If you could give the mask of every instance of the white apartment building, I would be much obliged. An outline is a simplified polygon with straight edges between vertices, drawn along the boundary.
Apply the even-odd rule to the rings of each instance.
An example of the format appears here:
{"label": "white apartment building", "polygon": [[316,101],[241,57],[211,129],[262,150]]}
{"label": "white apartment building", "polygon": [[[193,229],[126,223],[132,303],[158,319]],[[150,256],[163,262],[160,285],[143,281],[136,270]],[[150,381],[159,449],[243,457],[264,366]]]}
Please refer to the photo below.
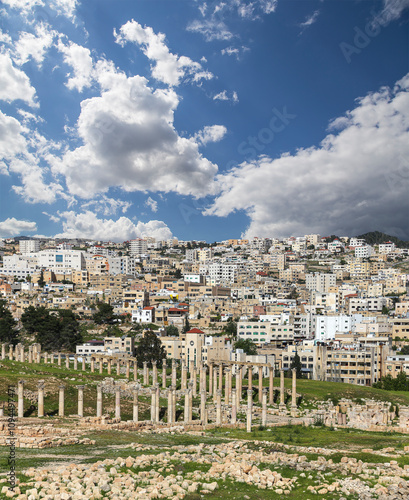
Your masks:
{"label": "white apartment building", "polygon": [[387,306],[389,302],[388,298],[384,297],[370,297],[366,298],[351,298],[349,301],[349,315],[359,311],[382,311],[383,306]]}
{"label": "white apartment building", "polygon": [[40,242],[41,241],[37,240],[27,239],[29,240],[20,240],[19,243],[19,249],[20,253],[24,255],[30,253],[39,252],[40,248]]}
{"label": "white apartment building", "polygon": [[108,257],[109,269],[109,273],[115,275],[119,274],[130,275],[135,276],[135,258],[128,256],[119,256],[117,257]]}
{"label": "white apartment building", "polygon": [[356,247],[365,246],[366,244],[365,240],[363,239],[355,238],[351,238],[349,244],[350,247]]}
{"label": "white apartment building", "polygon": [[131,240],[129,243],[130,254],[134,256],[138,256],[140,255],[147,254],[148,252],[148,244],[146,240],[145,239],[137,238],[139,239]]}
{"label": "white apartment building", "polygon": [[[237,279],[238,271],[238,267],[236,264],[220,263],[213,263],[208,265],[208,272],[212,284],[222,284],[224,283],[229,284],[234,283]],[[200,272],[202,275],[202,271],[200,268]]]}
{"label": "white apartment building", "polygon": [[382,254],[388,254],[394,251],[395,249],[396,248],[394,243],[392,242],[385,242],[387,243],[379,244],[379,253]]}
{"label": "white apartment building", "polygon": [[29,275],[31,275],[36,272],[40,271],[38,265],[38,261],[37,257],[31,257],[26,255],[22,256],[22,255],[15,254],[10,256],[3,256],[3,266],[0,270],[0,274],[3,274],[9,276],[14,276],[19,279],[25,279]]}
{"label": "white apartment building", "polygon": [[352,318],[347,315],[343,315],[325,316],[317,315],[314,317],[315,325],[315,340],[319,341],[323,341],[334,340],[336,333],[347,333],[352,331]]}
{"label": "white apartment building", "polygon": [[86,268],[86,263],[84,253],[78,250],[45,250],[35,254],[38,260],[39,267],[58,273],[67,273],[71,271],[71,269],[80,270]]}
{"label": "white apartment building", "polygon": [[369,258],[374,252],[373,247],[369,245],[365,245],[363,246],[359,246],[355,247],[355,257],[358,258]]}
{"label": "white apartment building", "polygon": [[311,273],[306,275],[306,288],[309,290],[313,290],[319,292],[328,292],[329,288],[336,286],[336,274],[324,273]]}
{"label": "white apartment building", "polygon": [[154,314],[154,307],[150,306],[147,306],[149,307],[134,309],[132,311],[132,322],[137,323],[150,323],[154,322],[155,315]]}

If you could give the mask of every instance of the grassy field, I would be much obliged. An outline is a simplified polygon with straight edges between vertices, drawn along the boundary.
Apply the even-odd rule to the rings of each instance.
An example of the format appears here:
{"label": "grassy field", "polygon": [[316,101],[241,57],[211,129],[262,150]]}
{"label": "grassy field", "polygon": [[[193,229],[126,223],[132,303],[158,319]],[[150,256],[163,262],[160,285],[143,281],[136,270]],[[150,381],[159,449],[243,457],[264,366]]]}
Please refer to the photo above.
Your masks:
{"label": "grassy field", "polygon": [[[248,448],[256,450],[263,450],[267,455],[275,451],[285,451],[276,443],[288,443],[291,447],[286,452],[303,454],[309,461],[318,459],[318,454],[297,451],[296,446],[311,446],[345,450],[328,456],[335,463],[341,462],[341,457],[346,456],[374,464],[386,463],[391,460],[390,456],[383,456],[361,451],[366,448],[379,449],[391,446],[399,450],[409,442],[406,435],[343,430],[333,431],[327,428],[291,426],[262,430],[255,429],[252,433],[236,430],[217,429],[206,432],[206,436],[155,434],[144,434],[139,432],[99,431],[90,432],[85,435],[97,443],[93,446],[74,445],[41,450],[17,449],[16,458],[18,476],[23,478],[24,468],[54,466],[71,463],[90,463],[120,457],[136,457],[142,455],[155,455],[164,451],[183,451],[186,446],[203,444],[207,446],[216,445],[233,440],[247,440]],[[269,468],[278,472],[284,477],[292,477],[297,474],[298,480],[294,489],[285,497],[294,500],[305,500],[309,498],[339,498],[339,495],[320,495],[308,496],[306,487],[324,481],[327,476],[333,481],[338,480],[337,471],[323,473],[318,470],[312,470],[304,477],[293,467],[282,464],[261,463],[257,466],[261,469]],[[191,500],[207,499],[214,500],[223,498],[236,499],[246,496],[250,499],[277,499],[281,497],[273,491],[258,489],[254,486],[243,483],[232,482],[227,477],[226,481],[218,480],[219,489],[204,497],[194,493],[184,498]],[[133,469],[134,473],[140,470],[159,470],[163,476],[171,474],[184,474],[198,470],[208,472],[209,465],[175,457],[167,466],[168,470],[160,469],[160,464],[151,464],[145,469]],[[2,449],[0,453],[0,478],[8,471],[7,450]],[[152,446],[151,450],[142,450],[125,447],[132,443],[137,443]],[[409,465],[409,455],[403,455],[396,459],[400,466]],[[354,499],[359,497],[343,495],[346,499]],[[128,472],[124,469],[119,472]],[[1,499],[6,497],[0,494]],[[176,446],[180,448],[171,450]]]}

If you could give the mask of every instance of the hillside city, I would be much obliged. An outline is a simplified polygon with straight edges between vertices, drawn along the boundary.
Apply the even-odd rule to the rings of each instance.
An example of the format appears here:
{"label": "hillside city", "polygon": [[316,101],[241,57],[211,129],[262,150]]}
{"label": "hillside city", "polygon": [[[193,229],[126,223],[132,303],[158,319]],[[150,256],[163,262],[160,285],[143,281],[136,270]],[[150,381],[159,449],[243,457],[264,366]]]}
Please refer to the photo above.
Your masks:
{"label": "hillside city", "polygon": [[[391,240],[373,246],[362,238],[328,237],[313,234],[280,240],[272,238],[231,239],[211,244],[200,241],[138,239],[125,242],[37,239],[5,239],[1,247],[0,292],[12,316],[21,327],[21,319],[30,307],[43,307],[54,313],[65,310],[72,311],[80,323],[79,335],[71,346],[71,351],[89,358],[92,354],[134,355],[140,338],[147,331],[153,331],[159,339],[169,359],[192,361],[197,365],[213,360],[270,363],[276,370],[293,368],[295,356],[302,376],[309,379],[371,386],[387,375],[395,379],[400,372],[409,373],[409,300],[407,293],[409,274],[407,248],[398,248]],[[103,303],[111,316],[95,322],[96,312],[100,311]],[[54,347],[68,350],[63,340]],[[3,330],[3,342],[8,340]]]}

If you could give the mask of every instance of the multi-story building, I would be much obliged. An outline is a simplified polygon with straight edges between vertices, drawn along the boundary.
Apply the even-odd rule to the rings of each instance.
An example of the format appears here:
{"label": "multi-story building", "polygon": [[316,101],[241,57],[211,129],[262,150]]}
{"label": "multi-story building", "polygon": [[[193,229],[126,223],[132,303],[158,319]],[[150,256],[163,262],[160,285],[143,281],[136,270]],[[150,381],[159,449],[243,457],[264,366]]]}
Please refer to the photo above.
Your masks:
{"label": "multi-story building", "polygon": [[246,322],[238,322],[237,335],[239,339],[249,339],[261,346],[270,343],[280,344],[287,343],[292,343],[294,340],[294,329],[293,325],[287,324],[276,324],[268,321]]}
{"label": "multi-story building", "polygon": [[306,288],[310,290],[314,290],[320,292],[328,292],[330,287],[336,287],[336,274],[318,273],[313,273],[305,275],[306,281]]}
{"label": "multi-story building", "polygon": [[382,375],[384,366],[389,349],[382,344],[370,346],[361,344],[357,346],[353,345],[339,348],[322,344],[316,346],[314,370],[314,380],[341,382],[359,385],[370,386],[379,380]]}
{"label": "multi-story building", "polygon": [[129,243],[129,247],[130,253],[131,255],[136,256],[143,255],[148,253],[148,244],[146,240],[144,239],[139,238],[137,239],[131,240]]}
{"label": "multi-story building", "polygon": [[20,240],[19,243],[19,250],[22,255],[23,253],[23,255],[40,251],[40,241],[38,240],[29,239],[25,240]]}

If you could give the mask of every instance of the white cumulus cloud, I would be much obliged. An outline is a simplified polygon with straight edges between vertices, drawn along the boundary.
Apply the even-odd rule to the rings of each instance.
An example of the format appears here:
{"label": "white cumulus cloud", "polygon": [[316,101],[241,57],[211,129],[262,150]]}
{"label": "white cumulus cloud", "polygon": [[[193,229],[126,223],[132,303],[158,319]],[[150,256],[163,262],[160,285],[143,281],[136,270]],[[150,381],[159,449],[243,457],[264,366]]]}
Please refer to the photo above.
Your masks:
{"label": "white cumulus cloud", "polygon": [[156,213],[158,210],[158,202],[150,197],[148,197],[144,204],[145,206],[150,208],[152,212]]}
{"label": "white cumulus cloud", "polygon": [[90,199],[99,193],[104,193],[111,187],[119,187],[126,191],[172,191],[186,195],[200,196],[209,193],[215,193],[216,185],[214,179],[218,167],[202,156],[199,150],[199,143],[191,139],[180,137],[173,126],[173,114],[179,102],[177,94],[171,89],[159,89],[153,90],[148,86],[145,78],[138,76],[129,77],[115,68],[113,64],[107,61],[99,61],[95,67],[95,77],[101,89],[101,96],[83,100],[77,126],[77,132],[84,145],[68,151],[60,158],[50,159],[54,173],[64,175],[68,188],[72,195]]}
{"label": "white cumulus cloud", "polygon": [[58,50],[64,54],[64,63],[72,67],[73,71],[73,74],[68,74],[68,80],[66,84],[69,89],[75,89],[82,93],[83,89],[91,86],[94,78],[94,68],[90,50],[87,48],[69,41],[68,44],[63,43],[61,37],[58,44]]}
{"label": "white cumulus cloud", "polygon": [[206,126],[194,136],[194,139],[204,145],[210,142],[218,142],[223,139],[227,132],[227,128],[222,125],[213,125],[211,126]]}
{"label": "white cumulus cloud", "polygon": [[13,217],[0,222],[0,237],[7,237],[16,236],[26,232],[31,232],[37,230],[37,226],[35,222],[26,221],[17,219]]}
{"label": "white cumulus cloud", "polygon": [[55,33],[54,31],[50,30],[48,26],[42,23],[35,27],[35,34],[26,32],[20,33],[20,36],[14,47],[14,61],[20,66],[32,58],[40,67],[44,59],[47,49],[51,47]]}
{"label": "white cumulus cloud", "polygon": [[165,42],[165,35],[161,33],[156,34],[150,26],[143,27],[137,22],[132,20],[120,27],[119,33],[114,32],[117,42],[123,46],[127,42],[131,42],[141,47],[144,54],[156,64],[152,67],[152,76],[159,81],[172,86],[176,86],[180,84],[183,78],[190,77],[195,83],[203,79],[208,80],[214,78],[211,72],[203,70],[201,64],[192,60],[188,57],[184,56],[179,56],[170,52]]}
{"label": "white cumulus cloud", "polygon": [[245,162],[223,175],[218,176],[222,191],[213,204],[205,213],[224,217],[237,210],[244,210],[250,220],[246,236],[284,236],[314,232],[325,234],[357,234],[370,230],[379,230],[409,239],[409,74],[396,84],[393,89],[383,88],[358,100],[357,106],[343,117],[332,122],[331,131],[318,146],[299,150],[294,154],[285,154],[275,160],[264,155],[253,161]]}
{"label": "white cumulus cloud", "polygon": [[30,81],[29,77],[21,70],[15,67],[13,64],[9,54],[4,54],[0,54],[0,100],[11,102],[17,100],[21,100],[33,107],[37,107],[38,105],[35,101],[35,96],[36,92]]}
{"label": "white cumulus cloud", "polygon": [[82,213],[76,213],[72,211],[69,211],[59,214],[63,219],[63,232],[54,236],[58,238],[82,238],[94,240],[105,240],[108,238],[112,241],[118,242],[143,237],[152,237],[159,240],[172,238],[172,233],[166,224],[162,221],[153,220],[146,223],[139,222],[135,225],[128,217],[121,217],[117,220],[109,219],[99,219],[96,214],[90,211],[86,211]]}

